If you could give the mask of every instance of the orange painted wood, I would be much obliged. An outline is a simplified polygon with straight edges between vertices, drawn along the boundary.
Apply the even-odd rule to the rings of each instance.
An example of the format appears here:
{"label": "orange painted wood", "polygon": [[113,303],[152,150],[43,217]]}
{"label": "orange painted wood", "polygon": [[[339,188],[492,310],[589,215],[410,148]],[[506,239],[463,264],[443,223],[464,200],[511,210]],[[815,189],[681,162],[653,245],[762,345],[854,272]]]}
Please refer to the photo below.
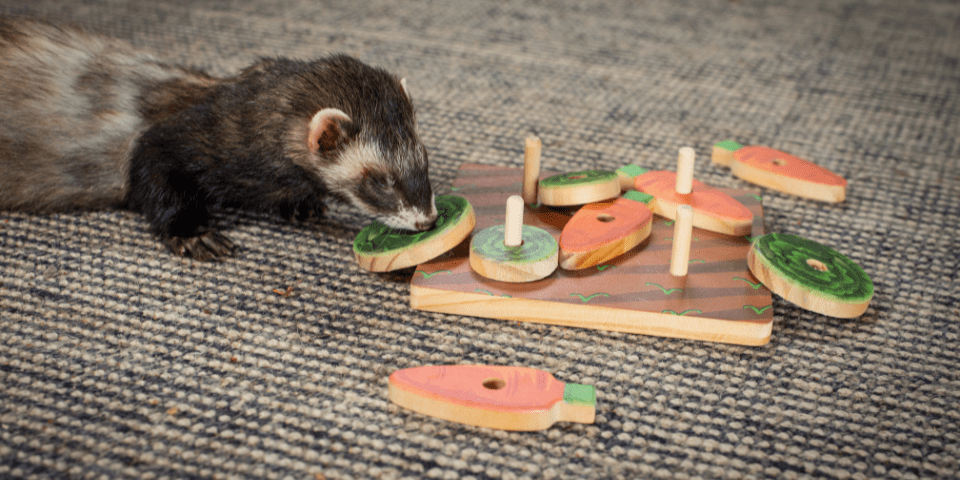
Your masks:
{"label": "orange painted wood", "polygon": [[[563,229],[559,240],[560,256],[559,262],[561,269],[576,270],[592,267],[630,251],[649,237],[652,227],[653,214],[648,202],[653,198],[647,194],[645,202],[629,195],[617,199],[585,205],[572,216]],[[643,195],[633,190],[634,194]]]}
{"label": "orange painted wood", "polygon": [[830,202],[842,202],[845,198],[847,181],[829,170],[802,158],[766,146],[747,146],[734,151],[730,167],[733,174],[740,178],[759,185],[806,198]]}
{"label": "orange painted wood", "polygon": [[847,181],[838,175],[805,159],[765,146],[744,146],[732,140],[725,140],[714,145],[711,158],[713,163],[731,168],[731,173],[742,179],[772,189],[806,198],[830,202],[840,202],[845,200]]}
{"label": "orange painted wood", "polygon": [[593,423],[595,416],[595,390],[589,386],[563,383],[545,371],[522,367],[469,365],[427,366],[398,370],[389,376],[389,396],[391,401],[403,407],[430,416],[465,424],[498,429],[527,431],[546,429],[558,421],[569,421],[581,423]]}
{"label": "orange painted wood", "polygon": [[670,219],[676,219],[677,206],[682,205],[690,205],[694,211],[693,226],[708,230],[737,236],[750,234],[753,222],[753,213],[741,203],[724,193],[697,180],[692,180],[692,193],[685,195],[679,194],[675,191],[676,173],[666,171],[648,171],[635,177],[634,184],[636,189],[655,197],[654,206],[654,213]]}

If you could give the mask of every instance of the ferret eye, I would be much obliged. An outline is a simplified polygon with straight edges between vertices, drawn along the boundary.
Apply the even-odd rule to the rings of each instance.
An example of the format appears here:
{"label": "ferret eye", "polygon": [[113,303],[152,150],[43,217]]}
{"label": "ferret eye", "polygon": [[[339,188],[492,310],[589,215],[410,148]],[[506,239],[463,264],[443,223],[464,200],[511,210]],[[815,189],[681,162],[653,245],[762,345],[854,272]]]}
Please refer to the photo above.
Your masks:
{"label": "ferret eye", "polygon": [[365,179],[368,187],[376,191],[385,192],[392,188],[392,183],[387,178],[379,176],[369,176]]}

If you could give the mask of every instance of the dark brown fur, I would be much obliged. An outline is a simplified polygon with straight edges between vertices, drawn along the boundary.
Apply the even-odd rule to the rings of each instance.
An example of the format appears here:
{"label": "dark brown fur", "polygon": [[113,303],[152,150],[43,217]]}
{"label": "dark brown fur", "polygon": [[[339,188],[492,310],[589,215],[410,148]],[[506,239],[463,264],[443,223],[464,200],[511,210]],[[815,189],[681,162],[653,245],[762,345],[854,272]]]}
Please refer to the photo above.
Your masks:
{"label": "dark brown fur", "polygon": [[43,212],[123,206],[145,214],[153,230],[172,251],[204,260],[233,252],[233,242],[210,228],[210,210],[227,205],[299,216],[320,215],[327,195],[348,203],[398,228],[426,229],[437,217],[427,173],[426,152],[416,132],[415,113],[401,82],[390,74],[343,55],[307,62],[279,58],[262,60],[233,78],[217,79],[199,71],[159,61],[120,42],[74,29],[21,19],[0,19],[0,196],[0,209]]}

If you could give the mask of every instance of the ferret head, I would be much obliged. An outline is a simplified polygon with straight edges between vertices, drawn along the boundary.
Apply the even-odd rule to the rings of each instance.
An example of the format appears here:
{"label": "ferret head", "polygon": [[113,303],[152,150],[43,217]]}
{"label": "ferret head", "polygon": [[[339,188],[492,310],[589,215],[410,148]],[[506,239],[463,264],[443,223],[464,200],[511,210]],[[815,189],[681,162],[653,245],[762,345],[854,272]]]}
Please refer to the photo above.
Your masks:
{"label": "ferret head", "polygon": [[428,155],[417,132],[415,114],[404,82],[381,70],[366,66],[348,57],[336,57],[334,71],[336,82],[328,77],[325,90],[338,100],[315,112],[309,123],[306,146],[317,172],[332,195],[359,208],[390,227],[418,231],[431,229],[438,217],[428,173]]}

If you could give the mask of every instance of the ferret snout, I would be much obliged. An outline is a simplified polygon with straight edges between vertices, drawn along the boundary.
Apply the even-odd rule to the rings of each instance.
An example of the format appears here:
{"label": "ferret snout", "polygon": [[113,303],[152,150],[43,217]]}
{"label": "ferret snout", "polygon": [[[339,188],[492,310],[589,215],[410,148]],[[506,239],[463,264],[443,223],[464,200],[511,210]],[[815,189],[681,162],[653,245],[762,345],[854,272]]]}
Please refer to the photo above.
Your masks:
{"label": "ferret snout", "polygon": [[435,226],[437,218],[436,213],[430,218],[426,219],[416,222],[416,227],[418,231],[424,231],[431,230]]}

